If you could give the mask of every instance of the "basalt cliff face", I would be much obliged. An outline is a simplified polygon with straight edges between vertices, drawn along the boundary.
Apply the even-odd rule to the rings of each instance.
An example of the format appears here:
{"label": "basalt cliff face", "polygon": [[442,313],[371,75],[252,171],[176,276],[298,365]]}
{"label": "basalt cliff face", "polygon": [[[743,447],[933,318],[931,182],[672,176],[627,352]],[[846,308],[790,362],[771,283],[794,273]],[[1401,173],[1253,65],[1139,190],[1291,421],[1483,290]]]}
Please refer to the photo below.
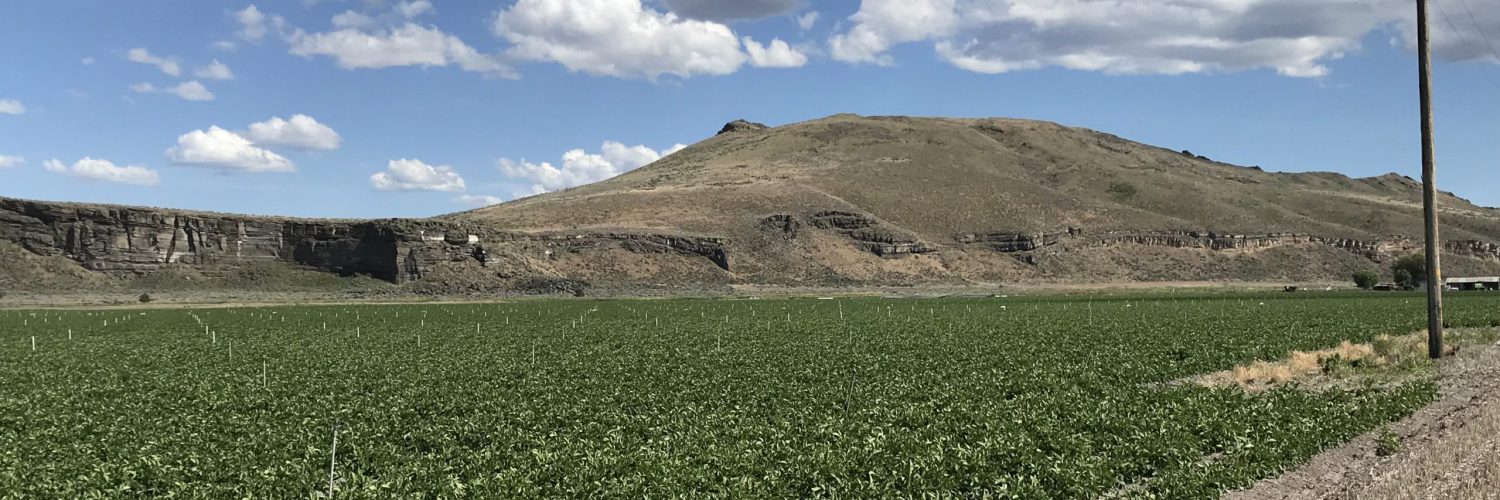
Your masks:
{"label": "basalt cliff face", "polygon": [[[1094,131],[1025,120],[837,116],[775,128],[736,120],[712,137],[649,165],[603,182],[432,219],[326,220],[249,216],[148,208],[0,199],[0,240],[32,255],[62,259],[95,273],[126,279],[185,268],[211,278],[245,266],[269,263],[310,271],[375,277],[403,289],[459,292],[523,291],[576,292],[598,283],[651,287],[757,284],[831,286],[1183,280],[1334,281],[1420,250],[1421,218],[1419,184],[1399,174],[1357,179],[1330,173],[1276,173],[1217,162],[1202,156],[1144,145]],[[1500,274],[1500,211],[1441,194],[1447,275]]]}
{"label": "basalt cliff face", "polygon": [[0,237],[38,255],[68,257],[90,270],[119,275],[144,274],[175,265],[211,268],[261,261],[281,262],[339,274],[363,274],[394,282],[419,278],[421,269],[449,253],[448,241],[466,245],[469,238],[461,224],[427,221],[347,221],[258,217],[149,208],[55,203],[0,198]]}
{"label": "basalt cliff face", "polygon": [[517,272],[496,279],[542,276],[566,277],[546,264],[568,256],[620,253],[670,255],[678,258],[699,260],[720,271],[728,270],[729,262],[720,240],[708,237],[618,232],[535,233],[494,230],[470,223],[422,219],[332,220],[262,217],[138,207],[45,202],[0,198],[0,238],[36,255],[65,257],[88,270],[126,279],[177,267],[194,269],[210,277],[244,266],[269,262],[342,275],[363,275],[398,284],[420,282],[434,273],[447,280],[471,267],[504,269],[516,267],[517,261],[529,261]]}

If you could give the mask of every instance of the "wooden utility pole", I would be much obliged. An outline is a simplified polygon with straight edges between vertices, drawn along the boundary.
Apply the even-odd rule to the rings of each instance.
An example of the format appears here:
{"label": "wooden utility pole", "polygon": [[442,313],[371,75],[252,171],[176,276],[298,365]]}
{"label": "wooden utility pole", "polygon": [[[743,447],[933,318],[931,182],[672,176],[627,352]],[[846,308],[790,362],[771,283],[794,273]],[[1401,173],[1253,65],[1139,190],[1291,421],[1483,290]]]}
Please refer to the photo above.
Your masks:
{"label": "wooden utility pole", "polygon": [[1435,184],[1435,164],[1433,142],[1433,113],[1431,105],[1431,68],[1427,14],[1427,0],[1417,0],[1419,81],[1422,145],[1422,158],[1424,201],[1426,276],[1428,304],[1429,357],[1435,359],[1441,358],[1443,349],[1442,340],[1443,319],[1442,294],[1444,285],[1440,265],[1440,253],[1441,245],[1436,207],[1437,191]]}

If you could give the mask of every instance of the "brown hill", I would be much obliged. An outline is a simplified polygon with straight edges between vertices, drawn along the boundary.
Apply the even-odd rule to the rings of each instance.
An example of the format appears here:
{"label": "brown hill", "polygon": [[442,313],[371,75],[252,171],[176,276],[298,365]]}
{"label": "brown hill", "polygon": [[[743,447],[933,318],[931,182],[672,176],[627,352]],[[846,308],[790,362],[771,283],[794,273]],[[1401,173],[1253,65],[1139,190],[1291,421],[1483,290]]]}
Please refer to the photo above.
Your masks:
{"label": "brown hill", "polygon": [[[647,166],[603,182],[444,217],[522,230],[687,232],[723,237],[733,265],[725,280],[755,282],[1090,280],[1113,279],[1256,279],[1341,278],[1354,269],[1415,248],[1412,238],[1421,234],[1419,183],[1395,174],[1355,180],[1336,173],[1272,173],[1128,141],[1109,134],[1043,122],[1005,119],[951,119],[840,115],[774,128],[736,121],[715,136]],[[1494,269],[1497,257],[1493,244],[1500,240],[1500,213],[1447,194],[1442,197],[1444,234],[1454,253],[1477,258],[1454,260],[1455,270]]]}

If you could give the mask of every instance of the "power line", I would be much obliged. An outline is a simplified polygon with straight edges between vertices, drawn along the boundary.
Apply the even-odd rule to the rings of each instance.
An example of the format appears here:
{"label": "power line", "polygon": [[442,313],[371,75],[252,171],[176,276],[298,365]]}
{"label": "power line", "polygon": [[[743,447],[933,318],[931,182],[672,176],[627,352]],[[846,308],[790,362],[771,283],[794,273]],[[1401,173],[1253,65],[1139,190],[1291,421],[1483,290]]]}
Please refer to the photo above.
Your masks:
{"label": "power line", "polygon": [[[1442,2],[1433,0],[1432,5],[1436,6],[1446,23],[1450,28],[1459,38],[1462,43],[1466,46],[1472,45],[1464,35],[1463,32],[1457,29],[1456,25],[1452,22],[1451,18],[1442,6]],[[1480,71],[1490,83],[1498,89],[1500,89],[1500,84],[1490,75],[1488,66]],[[1482,28],[1479,33],[1483,36]],[[1487,36],[1485,41],[1489,42]]]}
{"label": "power line", "polygon": [[1472,11],[1468,5],[1466,0],[1459,0],[1471,21],[1475,26],[1478,33],[1485,41],[1491,53],[1495,58],[1495,63],[1500,64],[1500,50],[1496,50],[1496,47],[1486,34],[1483,27],[1478,22]]}

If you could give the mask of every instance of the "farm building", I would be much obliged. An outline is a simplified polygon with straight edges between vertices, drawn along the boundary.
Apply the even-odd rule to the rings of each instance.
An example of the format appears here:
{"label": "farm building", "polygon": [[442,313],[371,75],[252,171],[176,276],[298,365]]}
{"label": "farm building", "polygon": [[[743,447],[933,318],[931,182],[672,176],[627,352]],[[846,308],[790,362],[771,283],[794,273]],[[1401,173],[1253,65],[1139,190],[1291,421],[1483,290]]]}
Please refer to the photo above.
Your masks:
{"label": "farm building", "polygon": [[1446,278],[1445,283],[1449,290],[1500,290],[1500,277],[1466,277],[1462,278]]}

